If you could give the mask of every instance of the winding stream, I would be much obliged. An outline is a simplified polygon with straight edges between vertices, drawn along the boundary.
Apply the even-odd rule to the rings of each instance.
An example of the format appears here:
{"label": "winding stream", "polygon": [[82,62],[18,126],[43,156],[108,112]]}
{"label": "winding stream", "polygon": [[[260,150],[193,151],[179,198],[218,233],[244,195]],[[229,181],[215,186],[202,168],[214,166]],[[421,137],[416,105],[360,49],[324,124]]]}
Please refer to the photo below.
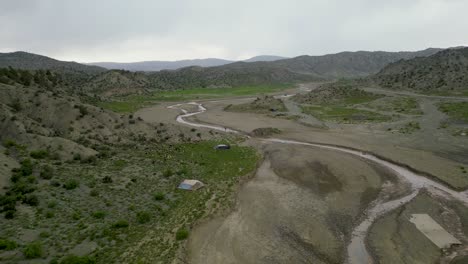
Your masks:
{"label": "winding stream", "polygon": [[[351,240],[347,247],[347,263],[352,264],[373,263],[372,258],[366,248],[365,241],[368,230],[377,217],[383,214],[399,207],[412,200],[418,193],[420,189],[425,188],[440,195],[448,195],[468,206],[468,191],[462,192],[458,192],[451,189],[446,186],[414,172],[404,167],[379,158],[374,155],[360,151],[344,147],[325,145],[327,144],[313,143],[284,139],[268,138],[259,140],[266,142],[308,146],[342,152],[357,156],[374,162],[391,170],[402,180],[409,182],[412,190],[410,194],[395,200],[387,201],[382,201],[378,199],[372,202],[366,212],[366,218],[358,225],[353,229]],[[184,118],[203,113],[207,110],[201,103],[191,102],[186,104],[196,105],[199,111],[190,113],[180,107],[184,104],[171,105],[167,108],[182,110],[183,114],[177,116],[177,122],[187,125],[202,128],[206,128],[226,132],[240,134],[243,132],[227,128],[221,126],[196,123],[185,120]]]}

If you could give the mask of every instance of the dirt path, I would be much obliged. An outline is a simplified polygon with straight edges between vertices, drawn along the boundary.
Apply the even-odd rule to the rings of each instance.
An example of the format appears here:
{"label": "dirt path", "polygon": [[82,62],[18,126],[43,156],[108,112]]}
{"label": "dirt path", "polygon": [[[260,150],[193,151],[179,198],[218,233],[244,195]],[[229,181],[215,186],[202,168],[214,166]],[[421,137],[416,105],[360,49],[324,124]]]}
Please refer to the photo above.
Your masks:
{"label": "dirt path", "polygon": [[[413,172],[404,167],[379,158],[373,155],[344,147],[326,145],[322,144],[280,139],[270,139],[262,139],[263,142],[278,143],[292,145],[311,146],[309,147],[319,148],[341,152],[349,154],[371,161],[389,169],[395,173],[401,179],[410,183],[413,190],[413,192],[409,195],[394,201],[381,201],[377,199],[373,202],[371,207],[367,209],[367,218],[356,226],[353,232],[353,236],[347,248],[347,259],[349,264],[360,263],[364,263],[361,261],[368,261],[372,263],[370,255],[366,250],[365,239],[368,229],[374,220],[380,215],[388,211],[396,208],[409,201],[416,195],[418,190],[425,188],[439,195],[444,195],[460,201],[468,206],[468,197],[466,192],[457,192],[441,184],[423,176]],[[237,133],[241,132],[233,129],[228,131],[222,126],[200,124],[184,120],[184,118],[205,112],[207,110],[200,104],[192,103],[191,104],[198,104],[199,112],[189,113],[178,116],[177,121],[184,124],[199,127],[204,127],[216,130]],[[212,260],[219,261],[210,263],[251,263],[249,262],[229,262],[228,260],[234,257],[230,252],[227,256],[221,252],[217,252],[215,248],[215,252],[209,254],[215,254]],[[228,239],[232,237],[229,231],[222,231],[222,239]],[[239,249],[238,254],[245,256],[247,261],[252,258],[242,255],[248,251]],[[266,168],[262,168],[259,172],[260,174],[265,173]],[[197,257],[195,254],[194,263],[202,263],[196,262]],[[207,243],[211,243],[208,238]],[[309,263],[307,262],[301,261],[301,263]],[[203,252],[203,246],[200,252]],[[179,105],[173,107],[181,107]],[[217,245],[218,241],[213,245]]]}

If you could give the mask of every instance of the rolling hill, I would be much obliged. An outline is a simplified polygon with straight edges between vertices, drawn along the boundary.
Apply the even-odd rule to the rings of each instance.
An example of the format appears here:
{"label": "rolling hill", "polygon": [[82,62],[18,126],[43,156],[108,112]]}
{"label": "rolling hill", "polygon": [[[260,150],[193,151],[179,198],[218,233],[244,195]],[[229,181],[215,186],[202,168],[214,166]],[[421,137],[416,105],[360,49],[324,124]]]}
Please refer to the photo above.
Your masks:
{"label": "rolling hill", "polygon": [[74,62],[61,61],[44,56],[20,51],[16,52],[8,53],[0,53],[0,68],[5,68],[9,67],[27,70],[33,70],[46,69],[53,70],[62,74],[89,74],[94,75],[106,71],[104,68],[96,66],[86,65]]}
{"label": "rolling hill", "polygon": [[296,73],[312,75],[318,77],[328,79],[357,77],[361,77],[376,73],[388,64],[403,59],[408,59],[416,57],[427,56],[434,54],[441,49],[430,48],[425,50],[413,52],[385,52],[381,51],[371,52],[367,51],[349,52],[343,52],[335,54],[331,54],[320,56],[310,56],[306,55],[288,59],[279,60],[271,62],[256,62],[247,64],[240,62],[222,66],[222,67],[231,68],[239,67],[252,68],[268,65],[269,67],[282,68]]}
{"label": "rolling hill", "polygon": [[468,48],[455,48],[441,51],[429,57],[421,57],[408,60],[401,60],[390,64],[383,69],[378,73],[371,78],[382,87],[396,89],[406,89],[426,92],[433,91],[447,91],[468,90]]}

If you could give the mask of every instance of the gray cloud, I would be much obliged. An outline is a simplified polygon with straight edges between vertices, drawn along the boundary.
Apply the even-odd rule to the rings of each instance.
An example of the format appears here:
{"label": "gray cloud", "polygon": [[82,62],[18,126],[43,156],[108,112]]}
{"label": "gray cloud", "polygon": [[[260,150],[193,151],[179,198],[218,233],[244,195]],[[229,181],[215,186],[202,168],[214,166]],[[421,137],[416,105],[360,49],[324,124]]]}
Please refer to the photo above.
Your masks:
{"label": "gray cloud", "polygon": [[209,0],[177,0],[173,1],[149,0],[132,1],[120,0],[90,0],[72,1],[50,0],[24,0],[20,1],[2,1],[0,12],[0,51],[24,50],[66,60],[87,61],[114,61],[169,60],[188,58],[217,57],[235,59],[262,54],[293,56],[304,54],[318,55],[348,50],[415,50],[430,47],[446,47],[468,44],[468,36],[465,32],[468,27],[468,19],[463,19],[468,6],[468,0],[427,0],[403,1],[357,0],[351,1],[327,0],[296,0],[282,1],[243,0],[231,1]]}

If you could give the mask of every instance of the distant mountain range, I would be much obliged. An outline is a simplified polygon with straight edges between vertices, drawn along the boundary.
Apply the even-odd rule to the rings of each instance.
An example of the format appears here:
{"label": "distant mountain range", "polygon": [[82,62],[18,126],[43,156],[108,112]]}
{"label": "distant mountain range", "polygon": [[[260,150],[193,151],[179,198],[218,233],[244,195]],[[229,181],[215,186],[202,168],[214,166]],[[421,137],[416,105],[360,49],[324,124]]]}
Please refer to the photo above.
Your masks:
{"label": "distant mountain range", "polygon": [[[213,58],[209,58],[205,59],[182,60],[174,61],[147,61],[126,63],[112,62],[99,62],[87,63],[87,65],[93,65],[101,67],[108,69],[115,69],[133,71],[147,71],[174,70],[186,67],[195,66],[206,67],[210,67],[219,66],[235,62],[235,61]],[[268,61],[273,61],[282,59],[286,59],[284,57],[268,55],[259,55],[243,61],[247,62]]]}

